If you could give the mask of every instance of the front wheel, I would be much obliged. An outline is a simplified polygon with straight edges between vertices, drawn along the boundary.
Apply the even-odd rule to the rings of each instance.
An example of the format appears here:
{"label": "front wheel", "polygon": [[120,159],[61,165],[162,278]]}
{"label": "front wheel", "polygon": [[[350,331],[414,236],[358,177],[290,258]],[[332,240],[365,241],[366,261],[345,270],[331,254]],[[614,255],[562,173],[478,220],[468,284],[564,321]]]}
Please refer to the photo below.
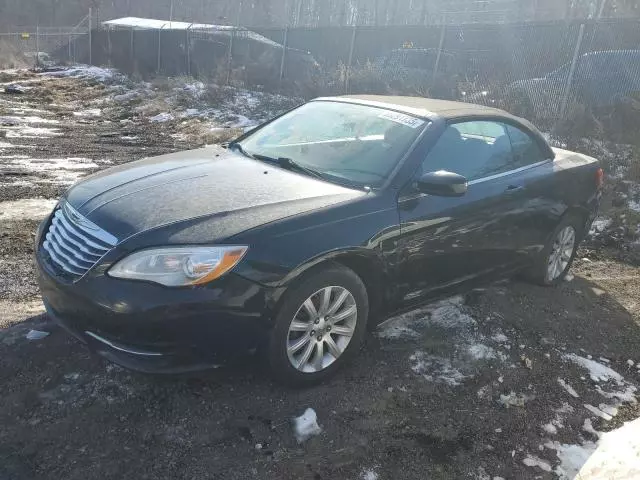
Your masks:
{"label": "front wheel", "polygon": [[355,272],[341,266],[330,266],[311,273],[296,286],[286,293],[275,319],[275,325],[270,337],[268,353],[271,370],[276,379],[284,383],[297,386],[311,385],[316,384],[331,376],[358,353],[365,335],[369,309],[367,291],[362,281]]}
{"label": "front wheel", "polygon": [[576,254],[582,225],[580,221],[573,217],[567,217],[556,227],[547,244],[538,257],[530,273],[532,280],[539,284],[548,286],[555,285],[563,281],[568,273]]}

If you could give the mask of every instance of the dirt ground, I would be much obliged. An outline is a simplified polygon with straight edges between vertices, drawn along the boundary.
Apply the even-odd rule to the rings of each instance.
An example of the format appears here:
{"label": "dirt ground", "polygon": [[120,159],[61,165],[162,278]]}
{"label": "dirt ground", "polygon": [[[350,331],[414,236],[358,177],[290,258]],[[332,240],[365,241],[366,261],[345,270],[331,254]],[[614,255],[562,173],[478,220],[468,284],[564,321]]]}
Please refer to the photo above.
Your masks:
{"label": "dirt ground", "polygon": [[[556,288],[541,288],[512,278],[394,318],[370,335],[358,361],[325,385],[304,390],[288,390],[272,382],[257,356],[204,374],[168,377],[133,374],[91,355],[82,345],[54,325],[42,312],[32,264],[33,233],[42,214],[30,204],[6,202],[56,199],[73,180],[98,169],[152,155],[196,146],[197,142],[171,137],[176,122],[154,123],[105,103],[110,86],[76,79],[39,77],[17,72],[10,79],[33,87],[22,95],[0,95],[0,407],[0,479],[255,479],[539,479],[570,478],[563,447],[598,441],[595,431],[608,431],[640,415],[634,394],[640,380],[640,270],[605,251],[581,250],[573,270],[575,277]],[[323,432],[299,445],[294,435],[291,420],[309,408],[314,408]],[[39,340],[26,339],[32,329],[50,334]]]}

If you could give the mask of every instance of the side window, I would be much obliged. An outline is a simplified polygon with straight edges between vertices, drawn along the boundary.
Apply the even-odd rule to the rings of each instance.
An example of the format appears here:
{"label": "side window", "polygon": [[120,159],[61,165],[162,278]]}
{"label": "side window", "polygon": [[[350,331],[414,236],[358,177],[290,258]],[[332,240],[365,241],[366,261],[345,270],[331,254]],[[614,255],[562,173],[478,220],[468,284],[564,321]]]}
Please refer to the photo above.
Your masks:
{"label": "side window", "polygon": [[482,121],[456,123],[448,127],[427,156],[422,167],[423,173],[441,170],[447,170],[464,176],[470,181],[505,172],[513,169],[513,159],[510,139],[507,133],[507,126],[498,122]]}
{"label": "side window", "polygon": [[512,169],[520,168],[546,160],[546,155],[535,140],[530,135],[515,127],[508,125],[507,130],[512,143],[514,158]]}

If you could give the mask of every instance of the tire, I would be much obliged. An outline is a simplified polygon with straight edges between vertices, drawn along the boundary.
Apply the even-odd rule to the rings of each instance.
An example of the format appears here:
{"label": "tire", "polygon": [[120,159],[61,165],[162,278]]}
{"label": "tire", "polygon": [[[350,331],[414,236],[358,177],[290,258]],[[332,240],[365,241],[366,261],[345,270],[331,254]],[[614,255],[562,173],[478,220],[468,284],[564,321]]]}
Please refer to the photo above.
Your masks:
{"label": "tire", "polygon": [[[307,275],[296,285],[287,290],[275,317],[275,325],[271,332],[267,348],[267,353],[272,374],[277,381],[292,386],[311,386],[322,382],[333,375],[356,356],[362,345],[366,332],[369,310],[369,302],[366,287],[358,275],[348,268],[338,265],[332,265],[315,269]],[[349,314],[343,319],[334,321],[332,316],[324,315],[322,310],[331,311],[322,305],[327,289],[329,293],[329,307],[334,307],[344,295],[343,303],[333,313],[336,319]],[[309,300],[313,305],[312,311],[316,312],[316,316],[311,315],[308,305]],[[300,364],[308,353],[308,360]],[[320,351],[324,353],[318,363]],[[329,338],[333,341],[333,345],[329,346]],[[355,321],[352,313],[355,308]],[[298,350],[291,351],[302,344]],[[341,333],[336,333],[339,328]]]}
{"label": "tire", "polygon": [[[550,236],[544,248],[538,255],[529,273],[528,277],[535,283],[545,286],[554,286],[559,284],[564,280],[570,269],[574,260],[580,242],[583,236],[584,223],[578,216],[572,215],[567,215],[561,221]],[[556,263],[556,269],[552,272],[551,262],[558,256],[552,257],[552,255],[557,255],[559,245],[562,245],[563,234],[572,230],[573,234],[573,246],[570,256],[567,251],[567,248],[560,248],[561,251],[559,263]],[[567,236],[563,238],[567,241]],[[564,243],[565,247],[568,243]]]}

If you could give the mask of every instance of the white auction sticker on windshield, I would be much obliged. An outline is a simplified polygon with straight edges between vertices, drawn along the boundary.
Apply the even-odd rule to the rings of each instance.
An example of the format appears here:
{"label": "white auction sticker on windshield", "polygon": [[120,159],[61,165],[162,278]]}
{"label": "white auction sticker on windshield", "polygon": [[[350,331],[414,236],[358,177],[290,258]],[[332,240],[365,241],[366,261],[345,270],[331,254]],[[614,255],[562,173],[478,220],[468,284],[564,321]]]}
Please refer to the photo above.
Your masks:
{"label": "white auction sticker on windshield", "polygon": [[398,112],[387,111],[379,115],[379,119],[380,118],[392,121],[414,129],[421,127],[425,122],[424,120],[405,114]]}

